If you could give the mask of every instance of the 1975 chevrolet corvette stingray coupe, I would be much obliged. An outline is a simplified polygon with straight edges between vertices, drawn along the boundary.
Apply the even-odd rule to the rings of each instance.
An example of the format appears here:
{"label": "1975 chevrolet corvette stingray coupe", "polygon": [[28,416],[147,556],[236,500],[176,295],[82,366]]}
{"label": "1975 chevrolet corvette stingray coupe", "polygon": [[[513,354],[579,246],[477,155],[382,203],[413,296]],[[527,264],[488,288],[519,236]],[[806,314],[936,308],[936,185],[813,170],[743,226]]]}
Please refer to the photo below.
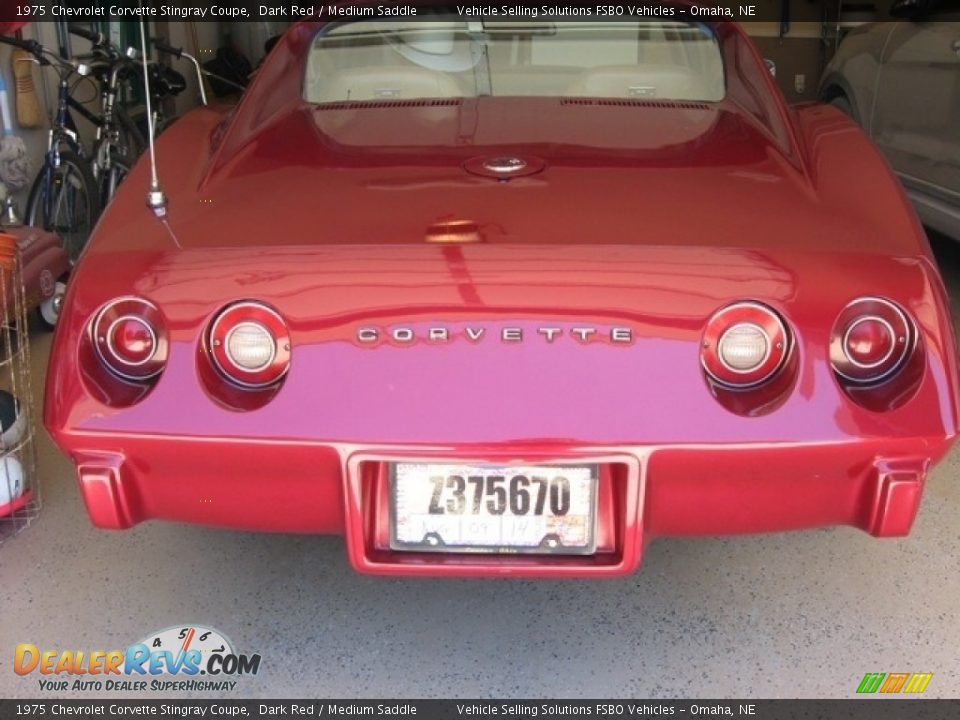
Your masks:
{"label": "1975 chevrolet corvette stingray coupe", "polygon": [[788,107],[743,29],[729,22],[475,21],[439,11],[433,22],[338,21],[294,24],[274,48],[234,113],[203,107],[182,118],[157,141],[157,165],[166,205],[151,193],[147,160],[136,166],[105,213],[73,277],[54,344],[46,392],[45,425],[77,467],[79,485],[94,525],[120,529],[154,518],[258,530],[342,534],[356,571],[398,575],[613,576],[636,570],[646,543],[655,536],[779,531],[830,525],[852,525],[880,537],[909,532],[931,466],[945,455],[957,432],[957,357],[945,293],[922,229],[890,170],[857,126],[831,106]]}

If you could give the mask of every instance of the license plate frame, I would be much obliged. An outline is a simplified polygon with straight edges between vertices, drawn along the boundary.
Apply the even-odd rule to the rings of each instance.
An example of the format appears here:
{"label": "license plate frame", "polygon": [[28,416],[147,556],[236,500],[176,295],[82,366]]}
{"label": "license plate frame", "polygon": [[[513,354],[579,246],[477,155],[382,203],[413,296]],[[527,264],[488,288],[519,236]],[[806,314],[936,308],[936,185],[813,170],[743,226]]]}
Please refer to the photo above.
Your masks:
{"label": "license plate frame", "polygon": [[[600,464],[595,462],[575,463],[531,463],[461,462],[445,460],[428,460],[422,461],[399,460],[388,462],[388,478],[387,501],[389,505],[389,539],[390,549],[396,551],[448,554],[548,555],[594,555],[597,547],[598,496],[600,481]],[[425,541],[400,540],[398,521],[398,471],[402,465],[412,466],[423,465],[446,469],[469,468],[487,475],[494,475],[497,471],[512,472],[519,470],[535,470],[553,472],[565,470],[589,471],[588,513],[576,516],[586,518],[587,542],[581,545],[562,545],[552,547],[544,543],[547,536],[543,536],[539,545],[483,544],[431,544]],[[524,517],[510,514],[511,519]]]}

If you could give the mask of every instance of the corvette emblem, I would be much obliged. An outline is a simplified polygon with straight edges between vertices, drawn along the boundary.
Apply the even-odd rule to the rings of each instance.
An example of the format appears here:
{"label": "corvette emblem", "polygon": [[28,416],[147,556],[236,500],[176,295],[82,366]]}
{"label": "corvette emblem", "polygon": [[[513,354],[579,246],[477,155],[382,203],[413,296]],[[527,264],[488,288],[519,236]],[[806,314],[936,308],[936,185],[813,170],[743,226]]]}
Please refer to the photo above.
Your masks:
{"label": "corvette emblem", "polygon": [[602,341],[618,345],[625,345],[633,342],[632,328],[620,327],[573,326],[566,328],[551,326],[542,326],[530,329],[517,326],[506,326],[491,332],[487,327],[479,325],[459,328],[439,325],[425,328],[401,326],[391,328],[363,327],[356,329],[356,340],[363,345],[373,345],[385,342],[401,344],[412,344],[418,341],[437,344],[451,342],[459,336],[475,344],[492,337],[497,338],[503,343],[521,343],[531,339],[551,344],[562,338],[567,337],[583,344],[595,341]]}

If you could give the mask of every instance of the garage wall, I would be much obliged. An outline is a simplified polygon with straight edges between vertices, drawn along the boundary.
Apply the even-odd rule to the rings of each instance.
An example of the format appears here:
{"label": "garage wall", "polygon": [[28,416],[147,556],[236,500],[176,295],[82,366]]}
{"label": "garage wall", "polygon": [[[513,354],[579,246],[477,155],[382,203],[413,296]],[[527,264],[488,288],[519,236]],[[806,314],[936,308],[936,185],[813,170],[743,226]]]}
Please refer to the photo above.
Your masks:
{"label": "garage wall", "polygon": [[769,22],[751,22],[744,25],[764,57],[774,61],[777,66],[777,84],[789,102],[815,101],[820,74],[834,51],[831,41],[822,37],[823,29],[817,9],[816,19],[792,21],[788,32],[781,38],[779,23]]}

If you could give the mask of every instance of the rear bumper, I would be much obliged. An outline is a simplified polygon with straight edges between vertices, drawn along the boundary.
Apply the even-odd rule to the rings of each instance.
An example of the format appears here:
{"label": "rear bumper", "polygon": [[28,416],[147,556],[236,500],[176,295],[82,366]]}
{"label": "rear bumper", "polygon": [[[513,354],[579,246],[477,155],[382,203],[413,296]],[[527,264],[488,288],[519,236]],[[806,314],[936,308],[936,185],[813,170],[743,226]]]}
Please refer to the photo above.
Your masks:
{"label": "rear bumper", "polygon": [[[915,517],[929,466],[944,454],[949,444],[920,438],[908,440],[858,440],[847,443],[678,447],[625,446],[592,448],[520,445],[515,447],[417,448],[170,438],[74,436],[68,445],[98,450],[71,450],[82,494],[93,524],[105,528],[126,528],[151,518],[264,531],[343,534],[352,566],[360,572],[393,575],[591,577],[625,575],[639,568],[645,544],[655,536],[768,532],[834,525],[856,526],[878,537],[907,535]],[[405,458],[537,463],[599,462],[602,466],[598,503],[598,552],[591,556],[440,555],[390,551],[388,541],[386,461]],[[941,448],[932,458],[930,447]]]}

